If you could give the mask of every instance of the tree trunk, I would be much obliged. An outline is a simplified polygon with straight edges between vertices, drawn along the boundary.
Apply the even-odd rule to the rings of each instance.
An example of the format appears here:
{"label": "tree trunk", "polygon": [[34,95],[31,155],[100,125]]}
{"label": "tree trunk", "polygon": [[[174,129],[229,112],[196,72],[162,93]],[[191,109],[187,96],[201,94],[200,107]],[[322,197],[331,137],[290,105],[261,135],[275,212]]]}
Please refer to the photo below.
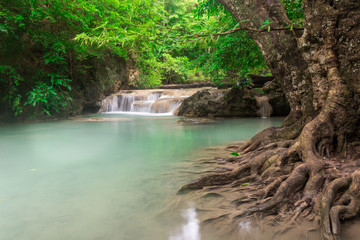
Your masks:
{"label": "tree trunk", "polygon": [[[311,79],[306,70],[308,65],[297,46],[297,42],[295,36],[295,32],[289,30],[287,31],[279,31],[263,32],[247,31],[248,35],[253,38],[260,48],[273,75],[280,84],[285,92],[291,108],[291,112],[284,124],[287,126],[297,125],[297,129],[301,128],[305,125],[308,115],[313,116],[314,113],[312,103]],[[239,23],[245,28],[255,28],[259,29],[263,22],[270,20],[273,22],[270,26],[283,27],[289,26],[290,22],[287,17],[286,12],[279,0],[274,0],[270,1],[264,0],[260,1],[234,0],[219,0]],[[287,136],[289,138],[294,137],[294,133]]]}
{"label": "tree trunk", "polygon": [[[259,199],[253,206],[237,213],[236,218],[257,213],[272,213],[279,211],[280,206],[290,206],[289,214],[296,219],[305,212],[321,215],[321,239],[340,239],[340,219],[347,219],[356,216],[360,211],[360,172],[355,161],[360,157],[353,143],[358,140],[359,131],[360,97],[360,1],[356,0],[333,1],[329,0],[303,0],[305,16],[304,31],[296,34],[290,31],[266,32],[249,32],[250,36],[257,42],[274,76],[281,84],[290,104],[291,112],[281,128],[272,128],[262,131],[238,149],[243,153],[237,160],[240,166],[232,172],[207,176],[184,186],[181,190],[197,189],[207,186],[229,184],[251,178],[267,187],[258,190]],[[286,13],[279,0],[219,0],[244,27],[258,28],[266,19],[271,19],[277,27],[289,25]]]}

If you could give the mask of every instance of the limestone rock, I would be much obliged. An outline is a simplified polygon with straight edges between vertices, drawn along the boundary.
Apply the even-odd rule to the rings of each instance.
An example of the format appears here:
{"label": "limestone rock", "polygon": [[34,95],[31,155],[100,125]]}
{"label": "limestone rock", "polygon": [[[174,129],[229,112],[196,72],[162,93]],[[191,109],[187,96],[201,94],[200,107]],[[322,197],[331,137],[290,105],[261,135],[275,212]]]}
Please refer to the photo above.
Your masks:
{"label": "limestone rock", "polygon": [[273,82],[269,82],[264,85],[264,88],[257,88],[235,87],[230,90],[220,90],[216,91],[212,90],[203,90],[196,93],[190,97],[184,100],[182,104],[177,111],[177,115],[188,117],[255,117],[262,116],[266,117],[273,116],[286,116],[289,112],[290,109],[285,97],[280,87]]}

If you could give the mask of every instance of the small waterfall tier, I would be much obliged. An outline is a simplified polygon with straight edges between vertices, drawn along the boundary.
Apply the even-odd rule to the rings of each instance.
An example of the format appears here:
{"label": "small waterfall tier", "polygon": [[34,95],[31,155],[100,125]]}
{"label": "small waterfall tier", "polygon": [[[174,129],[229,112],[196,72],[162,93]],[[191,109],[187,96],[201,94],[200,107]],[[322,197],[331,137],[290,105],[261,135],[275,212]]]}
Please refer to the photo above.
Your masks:
{"label": "small waterfall tier", "polygon": [[259,107],[258,114],[263,118],[265,118],[270,117],[273,111],[271,104],[269,102],[269,98],[266,96],[263,96],[259,97],[255,97],[257,102],[257,106]]}
{"label": "small waterfall tier", "polygon": [[102,101],[101,112],[106,113],[121,113],[144,114],[151,114],[172,115],[175,110],[179,107],[184,99],[190,96],[196,92],[196,90],[136,90],[132,91],[121,91],[108,97]]}

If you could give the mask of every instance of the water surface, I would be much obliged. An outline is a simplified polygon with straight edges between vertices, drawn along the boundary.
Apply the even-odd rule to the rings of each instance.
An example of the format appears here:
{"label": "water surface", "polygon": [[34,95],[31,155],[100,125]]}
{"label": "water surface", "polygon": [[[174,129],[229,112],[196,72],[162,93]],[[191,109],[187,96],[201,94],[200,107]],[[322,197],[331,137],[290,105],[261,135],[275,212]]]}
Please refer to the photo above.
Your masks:
{"label": "water surface", "polygon": [[223,120],[216,123],[192,126],[178,124],[179,117],[162,117],[115,115],[101,115],[102,118],[120,118],[121,121],[105,121],[83,122],[79,120],[0,126],[0,239],[29,240],[132,240],[139,239],[156,240],[169,239],[174,223],[165,224],[157,217],[182,184],[198,176],[178,173],[185,164],[194,160],[194,155],[199,149],[229,143],[236,140],[246,140],[265,127],[281,124],[282,119],[241,119]]}

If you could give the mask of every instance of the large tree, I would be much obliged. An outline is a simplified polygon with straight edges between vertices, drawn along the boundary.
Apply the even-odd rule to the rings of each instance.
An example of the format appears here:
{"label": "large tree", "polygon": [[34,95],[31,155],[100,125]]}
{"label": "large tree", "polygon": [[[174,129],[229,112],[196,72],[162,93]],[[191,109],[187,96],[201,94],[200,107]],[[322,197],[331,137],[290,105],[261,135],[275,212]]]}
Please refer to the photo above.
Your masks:
{"label": "large tree", "polygon": [[[233,16],[255,41],[261,50],[272,73],[284,90],[291,107],[291,112],[280,128],[269,128],[259,133],[241,147],[242,154],[237,159],[239,167],[232,172],[207,176],[184,186],[182,190],[203,188],[204,186],[223,185],[243,180],[267,184],[258,193],[258,199],[253,206],[234,214],[235,218],[260,212],[265,214],[276,212],[282,207],[287,206],[289,210],[288,215],[297,217],[310,212],[321,216],[321,235],[323,239],[340,239],[340,220],[352,218],[360,212],[360,170],[357,163],[360,158],[355,148],[359,137],[360,91],[360,1],[356,0],[303,0],[303,8],[305,17],[303,29],[284,30],[291,24],[281,0],[219,0]],[[264,22],[271,22],[270,31],[256,31]]]}

